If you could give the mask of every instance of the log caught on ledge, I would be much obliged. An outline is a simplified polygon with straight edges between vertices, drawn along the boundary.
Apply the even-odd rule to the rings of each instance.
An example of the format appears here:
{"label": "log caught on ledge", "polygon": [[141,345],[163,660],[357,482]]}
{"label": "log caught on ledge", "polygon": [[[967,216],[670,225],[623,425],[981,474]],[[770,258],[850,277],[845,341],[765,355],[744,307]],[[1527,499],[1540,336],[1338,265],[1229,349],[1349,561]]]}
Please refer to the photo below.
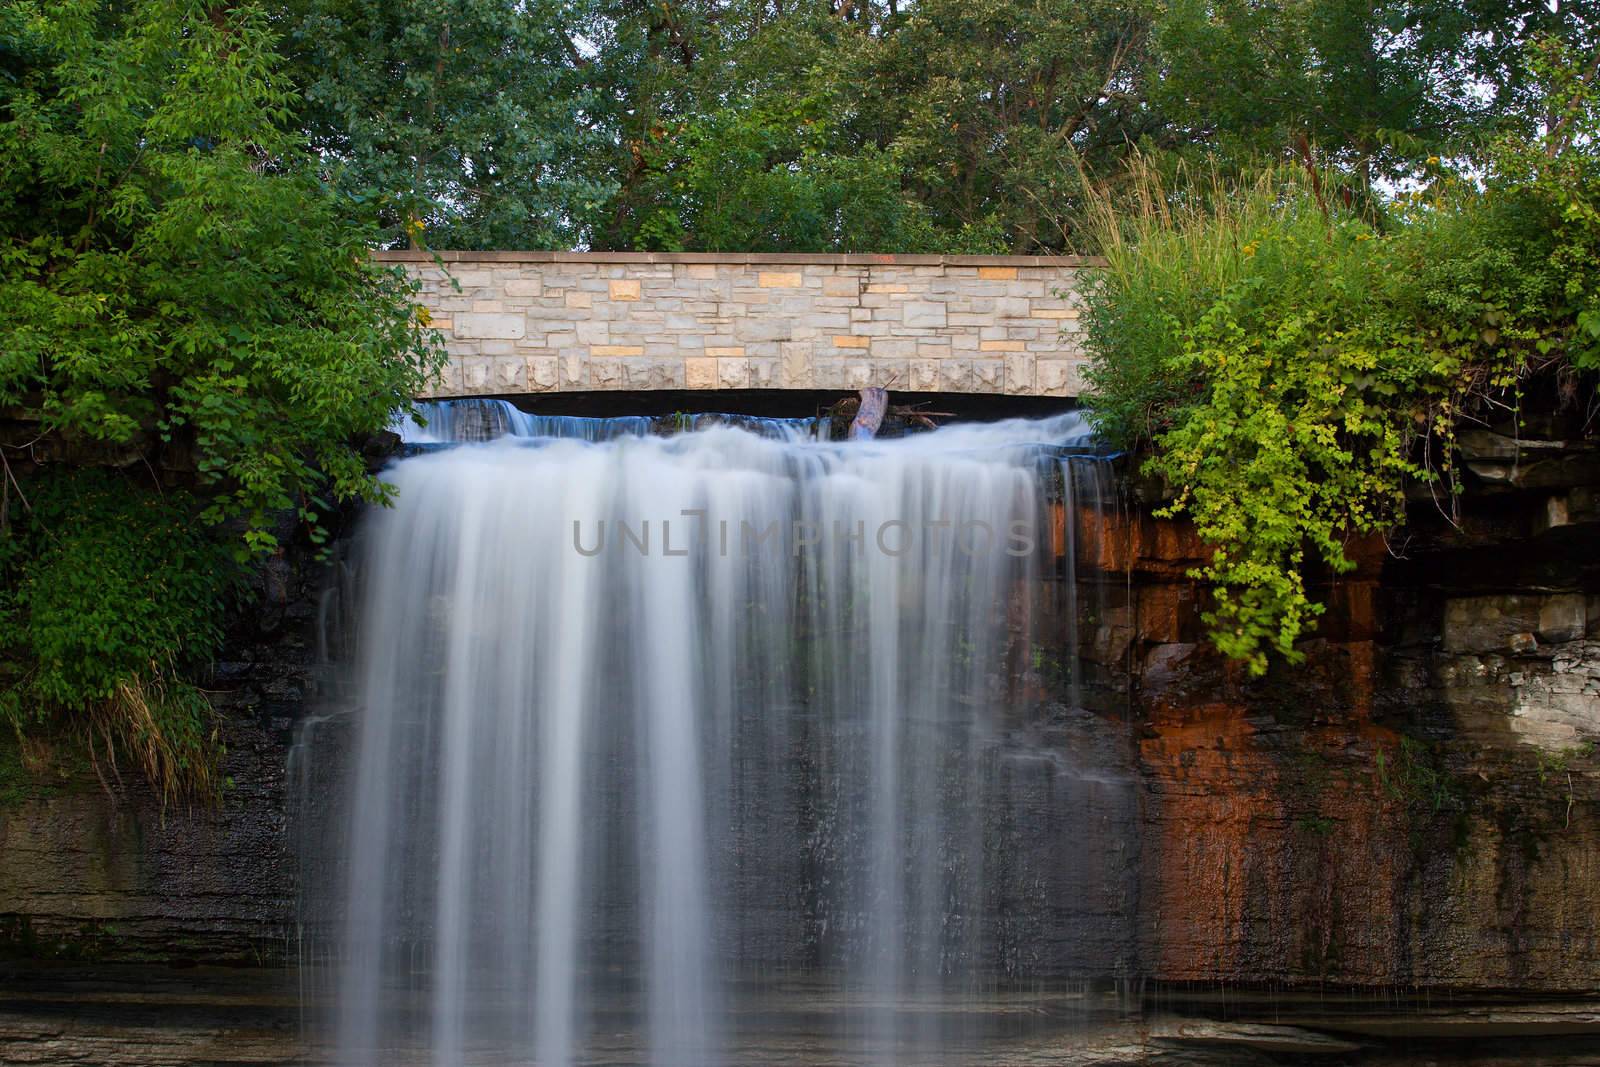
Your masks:
{"label": "log caught on ledge", "polygon": [[878,431],[888,408],[887,390],[880,387],[868,387],[860,390],[860,401],[858,410],[849,430],[849,439],[860,440],[872,439]]}

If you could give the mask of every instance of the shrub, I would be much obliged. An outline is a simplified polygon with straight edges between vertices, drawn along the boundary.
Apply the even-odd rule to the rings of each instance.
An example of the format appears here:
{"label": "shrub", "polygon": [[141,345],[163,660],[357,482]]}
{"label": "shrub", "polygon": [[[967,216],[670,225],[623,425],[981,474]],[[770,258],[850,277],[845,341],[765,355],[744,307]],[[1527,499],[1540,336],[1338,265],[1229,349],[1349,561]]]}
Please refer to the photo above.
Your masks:
{"label": "shrub", "polygon": [[19,731],[63,718],[110,764],[118,754],[130,755],[167,800],[185,792],[203,795],[215,792],[216,735],[205,695],[184,679],[188,670],[204,664],[220,643],[223,610],[240,572],[226,543],[196,519],[203,504],[185,491],[142,488],[117,473],[88,469],[57,469],[28,481],[30,506],[0,542],[0,631],[12,675],[0,697],[0,716]]}
{"label": "shrub", "polygon": [[1453,489],[1450,445],[1457,418],[1472,398],[1512,387],[1530,363],[1563,349],[1572,331],[1560,267],[1551,260],[1554,224],[1549,203],[1522,187],[1477,188],[1440,171],[1426,193],[1382,209],[1339,185],[1336,177],[1273,167],[1240,189],[1192,179],[1174,189],[1146,170],[1135,176],[1143,211],[1102,205],[1100,222],[1109,269],[1089,300],[1093,403],[1102,431],[1126,445],[1148,440],[1154,449],[1146,469],[1168,481],[1176,496],[1162,514],[1191,516],[1215,555],[1194,574],[1210,583],[1215,599],[1205,619],[1219,648],[1260,674],[1271,651],[1295,660],[1294,644],[1323,609],[1306,595],[1308,556],[1339,573],[1354,566],[1344,551],[1348,537],[1386,528],[1399,518],[1408,481]]}

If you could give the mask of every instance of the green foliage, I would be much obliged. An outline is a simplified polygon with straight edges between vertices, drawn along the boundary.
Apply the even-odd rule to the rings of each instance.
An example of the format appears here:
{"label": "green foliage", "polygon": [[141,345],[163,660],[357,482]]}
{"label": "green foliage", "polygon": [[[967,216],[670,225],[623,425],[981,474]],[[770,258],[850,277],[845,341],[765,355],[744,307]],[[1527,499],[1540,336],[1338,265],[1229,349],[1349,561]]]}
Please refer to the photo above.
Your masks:
{"label": "green foliage", "polygon": [[616,129],[616,153],[605,161],[618,190],[592,232],[593,246],[709,249],[994,252],[1066,247],[1083,197],[1076,159],[1115,160],[1148,129],[1148,117],[1128,95],[1107,96],[1106,82],[1135,78],[1153,5],[1145,0],[1054,0],[1034,5],[927,0],[914,5],[804,3],[777,7],[709,2],[642,9],[621,5],[587,73],[616,98],[599,120]]}
{"label": "green foliage", "polygon": [[104,755],[130,754],[166,796],[213,791],[216,742],[211,710],[202,693],[183,679],[186,671],[204,664],[220,643],[224,602],[237,584],[239,571],[226,544],[196,519],[202,504],[188,493],[136,487],[121,475],[90,469],[56,469],[29,481],[30,505],[0,544],[0,647],[12,673],[0,698],[0,721],[18,731],[66,719],[94,746],[103,744]]}
{"label": "green foliage", "polygon": [[438,357],[429,335],[416,327],[403,274],[376,269],[366,255],[373,235],[351,204],[318,179],[313,159],[286,129],[291,89],[279,74],[265,13],[253,3],[218,8],[195,0],[146,0],[115,12],[92,0],[9,4],[0,19],[17,74],[0,85],[0,279],[0,403],[35,411],[44,433],[119,462],[143,453],[154,462],[196,468],[208,490],[207,522],[243,519],[248,550],[271,549],[270,512],[294,507],[313,520],[314,497],[381,499],[384,492],[349,446],[355,436],[378,429],[422,384]]}
{"label": "green foliage", "polygon": [[1551,261],[1553,220],[1546,203],[1513,188],[1483,194],[1446,174],[1437,174],[1427,192],[1380,215],[1355,209],[1330,176],[1272,168],[1246,189],[1194,182],[1175,192],[1146,174],[1145,212],[1101,208],[1109,270],[1089,300],[1095,413],[1103,431],[1128,445],[1146,439],[1156,446],[1147,467],[1176,491],[1165,515],[1189,514],[1215,554],[1195,575],[1210,582],[1214,600],[1206,619],[1218,648],[1261,674],[1272,651],[1295,661],[1295,643],[1323,609],[1308,596],[1305,574],[1311,559],[1337,573],[1355,566],[1345,551],[1348,538],[1385,529],[1400,515],[1407,483],[1439,484],[1449,492],[1452,427],[1469,398],[1484,389],[1508,389],[1526,364],[1570,337],[1561,268]]}
{"label": "green foliage", "polygon": [[870,148],[852,154],[835,151],[841,136],[817,101],[765,99],[746,106],[730,107],[692,121],[680,134],[661,145],[657,187],[648,192],[653,212],[641,221],[635,240],[644,248],[665,250],[732,251],[866,252],[889,247],[908,252],[1003,252],[1000,235],[968,228],[951,233],[936,229],[924,205],[902,192],[899,166],[892,153]]}
{"label": "green foliage", "polygon": [[1463,798],[1460,786],[1448,773],[1437,766],[1438,758],[1426,744],[1403,734],[1393,750],[1380,745],[1375,754],[1375,776],[1378,786],[1386,796],[1408,807],[1435,813],[1461,803]]}
{"label": "green foliage", "polygon": [[[64,722],[100,749],[130,754],[165,794],[214,789],[215,748],[208,704],[185,677],[215,649],[233,563],[278,548],[271,526],[284,510],[296,512],[315,539],[319,515],[336,499],[384,500],[388,491],[368,471],[357,446],[414,396],[442,357],[436,337],[418,326],[403,273],[375,268],[368,255],[377,234],[360,203],[324,182],[293,121],[294,88],[282,75],[267,11],[262,4],[161,0],[109,6],[97,0],[16,1],[0,8],[0,390],[0,490],[0,649],[7,678],[0,714],[18,727]],[[94,468],[141,471],[146,489]],[[194,485],[198,494],[153,488],[158,481]],[[31,477],[18,460],[48,458]]]}
{"label": "green foliage", "polygon": [[1519,51],[1533,34],[1548,34],[1581,51],[1595,47],[1595,20],[1578,5],[1522,0],[1396,0],[1288,0],[1270,5],[1240,0],[917,0],[685,0],[650,5],[624,0],[276,0],[298,96],[293,106],[337,182],[383,212],[389,245],[426,235],[434,246],[906,251],[1094,251],[1085,178],[1112,180],[1134,146],[1150,156],[1219,156],[1233,172],[1251,160],[1311,157],[1360,175],[1362,183],[1420,173],[1429,155],[1457,158],[1494,129],[1534,130],[1543,120],[1543,86],[1529,77]]}
{"label": "green foliage", "polygon": [[492,0],[283,0],[287,71],[301,91],[295,110],[336,184],[372,205],[381,217],[383,243],[398,247],[424,235],[437,248],[566,248],[611,191],[605,175],[584,172],[604,135],[583,117],[597,102],[582,82],[574,36],[584,32],[583,12],[564,0],[513,3]]}
{"label": "green foliage", "polygon": [[1366,180],[1419,175],[1428,156],[1470,153],[1485,133],[1508,126],[1527,132],[1540,117],[1541,93],[1530,92],[1519,44],[1543,33],[1583,41],[1594,29],[1573,4],[1555,7],[1535,0],[1394,0],[1380,5],[1363,0],[1288,0],[1267,5],[1244,0],[1175,0],[1154,26],[1152,51],[1165,76],[1151,83],[1151,102],[1175,127],[1206,136],[1176,141],[1174,148],[1200,147],[1238,162],[1298,154],[1301,146],[1316,146],[1323,158]]}
{"label": "green foliage", "polygon": [[[1559,313],[1571,322],[1571,331],[1558,342],[1576,367],[1600,370],[1600,83],[1600,46],[1587,58],[1557,37],[1535,41],[1529,68],[1540,99],[1546,102],[1545,135],[1539,138],[1505,137],[1494,146],[1495,190],[1502,196],[1526,198],[1535,202],[1552,227],[1551,265],[1562,279]],[[1546,351],[1558,348],[1557,339],[1549,340]]]}

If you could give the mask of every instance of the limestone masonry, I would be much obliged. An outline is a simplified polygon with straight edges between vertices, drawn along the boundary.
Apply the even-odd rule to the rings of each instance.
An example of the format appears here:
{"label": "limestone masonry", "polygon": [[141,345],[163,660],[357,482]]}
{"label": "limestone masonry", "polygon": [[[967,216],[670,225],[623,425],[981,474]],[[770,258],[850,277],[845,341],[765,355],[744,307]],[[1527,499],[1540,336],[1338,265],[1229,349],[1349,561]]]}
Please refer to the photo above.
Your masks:
{"label": "limestone masonry", "polygon": [[624,390],[808,389],[851,390],[875,384],[906,392],[994,393],[1070,397],[1080,395],[1086,358],[1079,342],[1080,273],[1096,264],[1083,258],[515,252],[453,253],[385,252],[378,259],[403,264],[423,282],[422,298],[446,341],[451,360],[433,397]]}

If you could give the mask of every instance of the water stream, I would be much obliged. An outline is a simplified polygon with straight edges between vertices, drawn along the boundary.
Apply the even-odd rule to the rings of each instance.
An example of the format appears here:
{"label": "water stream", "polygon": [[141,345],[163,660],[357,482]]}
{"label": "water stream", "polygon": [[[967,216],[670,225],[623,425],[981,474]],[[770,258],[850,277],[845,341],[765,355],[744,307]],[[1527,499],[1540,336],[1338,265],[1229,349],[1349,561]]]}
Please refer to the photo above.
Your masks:
{"label": "water stream", "polygon": [[[1021,691],[1039,610],[1035,593],[1056,552],[1045,500],[1064,485],[1068,552],[1078,551],[1072,508],[1099,504],[1107,492],[1101,463],[1060,458],[1090,443],[1081,415],[951,427],[895,440],[834,444],[812,440],[812,424],[764,420],[654,437],[643,420],[549,419],[480,401],[458,409],[436,404],[412,442],[473,441],[412,456],[389,470],[398,504],[371,517],[363,536],[353,738],[328,900],[309,904],[334,929],[334,1031],[341,1062],[718,1065],[752,1043],[782,1048],[788,1030],[829,1028],[830,1055],[850,1063],[911,1063],[974,1035],[984,996],[1070,971],[1071,948],[1057,912],[1090,834],[1071,822],[1095,809],[1096,777],[1036,744],[1038,694]],[[1069,618],[1088,610],[1072,589]],[[1082,665],[1066,670],[1076,696]]]}

